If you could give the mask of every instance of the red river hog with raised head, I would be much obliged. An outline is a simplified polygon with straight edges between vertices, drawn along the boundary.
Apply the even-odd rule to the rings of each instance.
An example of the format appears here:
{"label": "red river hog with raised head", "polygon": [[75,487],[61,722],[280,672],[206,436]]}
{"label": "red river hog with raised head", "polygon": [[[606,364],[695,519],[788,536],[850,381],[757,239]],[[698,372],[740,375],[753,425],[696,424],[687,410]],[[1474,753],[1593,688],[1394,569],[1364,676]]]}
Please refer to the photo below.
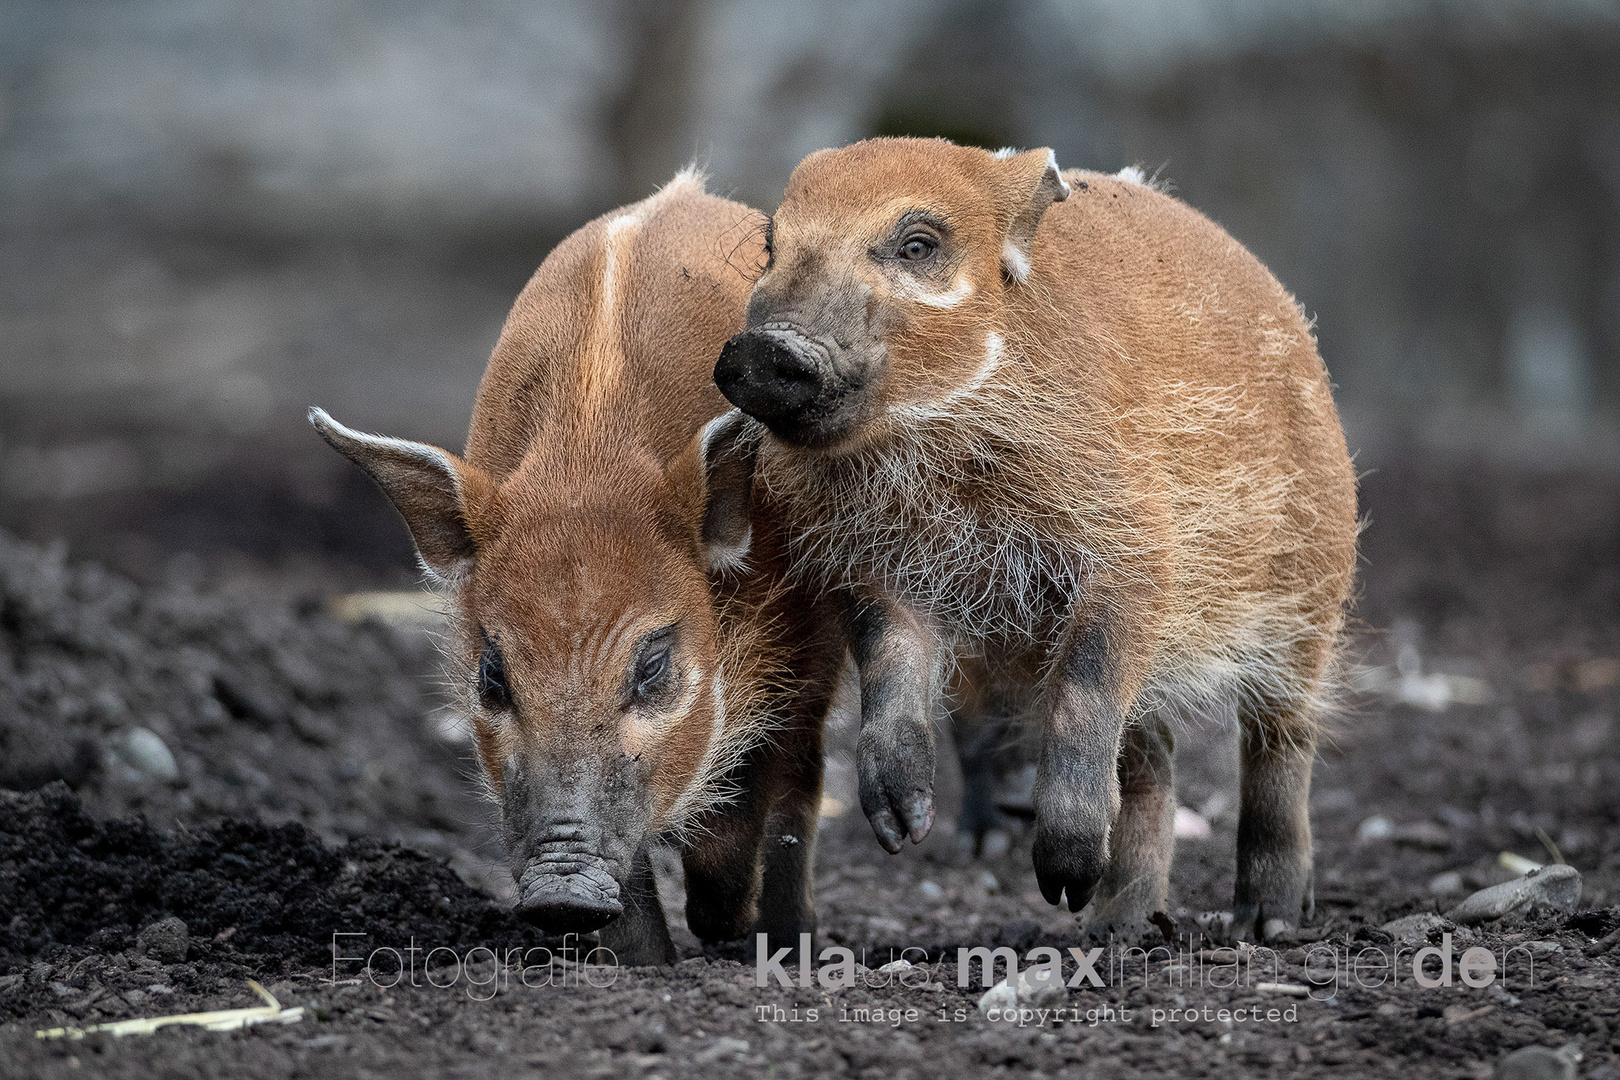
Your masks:
{"label": "red river hog with raised head", "polygon": [[1271,938],[1313,912],[1308,792],[1316,745],[1352,583],[1358,527],[1355,482],[1324,366],[1301,308],[1263,265],[1218,226],[1129,170],[1116,176],[1059,169],[1050,150],[991,153],[938,140],[878,139],[810,155],[795,170],[769,228],[767,266],[748,303],[746,329],[721,351],[714,377],[729,400],[757,421],[757,486],[784,515],[795,577],[842,602],[860,675],[863,718],[857,760],[862,804],[881,842],[892,851],[931,828],[934,755],[929,720],[954,665],[964,664],[1040,727],[1033,860],[1043,896],[1076,910],[1094,933],[1140,934],[1165,903],[1173,842],[1172,722],[1179,714],[1236,712],[1242,756],[1234,929]]}

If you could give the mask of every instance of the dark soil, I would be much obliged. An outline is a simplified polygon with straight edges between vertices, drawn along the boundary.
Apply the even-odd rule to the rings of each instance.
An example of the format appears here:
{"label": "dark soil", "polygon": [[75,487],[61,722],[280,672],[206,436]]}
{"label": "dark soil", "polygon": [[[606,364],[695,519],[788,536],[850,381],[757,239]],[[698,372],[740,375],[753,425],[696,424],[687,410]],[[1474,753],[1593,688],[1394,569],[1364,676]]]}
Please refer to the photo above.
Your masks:
{"label": "dark soil", "polygon": [[[319,596],[288,604],[239,602],[179,584],[145,589],[92,563],[69,562],[62,547],[43,549],[0,533],[0,788],[27,791],[59,779],[75,787],[90,812],[102,818],[140,812],[161,827],[259,814],[273,821],[300,821],[329,839],[368,834],[398,839],[451,858],[475,877],[495,850],[486,832],[487,809],[462,777],[472,766],[434,730],[436,652],[422,633],[399,633],[372,622],[350,627],[327,616]],[[131,748],[131,738],[153,736],[170,752],[174,776],[158,772]]]}
{"label": "dark soil", "polygon": [[[544,938],[456,876],[444,861],[398,845],[364,837],[333,849],[301,825],[232,820],[204,830],[162,834],[138,818],[99,823],[85,814],[70,789],[58,782],[31,794],[0,793],[0,908],[10,919],[0,931],[0,971],[26,970],[37,961],[72,964],[101,953],[139,952],[137,932],[164,917],[180,917],[194,942],[185,957],[237,977],[249,970],[271,975],[330,964],[333,928],[366,927],[384,943],[418,934],[422,941],[465,949],[493,940],[537,946]],[[368,945],[362,938],[345,941],[345,952]],[[14,1012],[26,1011],[21,997],[7,1003]]]}
{"label": "dark soil", "polygon": [[[1173,882],[1176,962],[1159,955],[1111,970],[1105,987],[1070,992],[1082,1019],[1021,1026],[990,1021],[974,1007],[982,990],[957,987],[955,947],[1081,944],[1069,915],[1039,900],[1026,836],[1003,857],[970,862],[936,841],[892,859],[877,847],[857,809],[824,822],[816,879],[823,941],[863,950],[871,968],[906,946],[951,959],[929,972],[929,986],[756,987],[752,957],[740,948],[703,953],[683,930],[687,960],[671,969],[580,968],[553,942],[550,962],[498,969],[477,947],[540,947],[527,929],[440,862],[354,833],[399,836],[401,821],[454,839],[473,827],[430,824],[415,798],[356,795],[342,761],[387,762],[407,790],[455,782],[425,718],[433,703],[414,676],[435,662],[406,636],[301,610],[137,588],[13,543],[0,549],[0,732],[79,733],[104,743],[132,722],[159,733],[181,759],[181,779],[130,791],[100,763],[81,771],[71,750],[56,753],[88,816],[61,785],[0,799],[0,1073],[253,1075],[1488,1076],[1503,1053],[1528,1045],[1577,1045],[1581,1076],[1620,1077],[1620,477],[1417,464],[1370,475],[1358,659],[1388,666],[1402,650],[1424,670],[1483,680],[1490,702],[1430,712],[1368,693],[1354,699],[1323,750],[1314,791],[1318,917],[1312,928],[1232,987],[1195,956],[1182,956],[1201,915],[1228,906],[1235,838],[1235,761],[1229,732],[1215,725],[1187,731],[1178,757],[1183,804],[1203,810],[1214,833],[1181,842]],[[1506,976],[1487,987],[1419,987],[1410,978],[1411,949],[1378,929],[1391,918],[1448,909],[1470,891],[1508,878],[1501,851],[1548,862],[1553,846],[1584,875],[1577,912],[1534,912],[1451,935],[1509,960]],[[245,977],[260,977],[285,1002],[315,1006],[302,1023],[231,1033],[167,1030],[150,1037],[40,1042],[34,1028],[253,1003]],[[186,920],[191,944],[183,962],[142,953],[139,931],[167,915]],[[393,961],[338,963],[334,984],[334,931],[370,934],[345,956],[378,946],[399,948],[413,966],[395,986]],[[286,705],[232,717],[212,678],[225,671]],[[1277,1019],[1167,1018],[1171,1008],[1277,1009]],[[339,730],[336,742],[306,739],[290,717],[300,707]],[[76,703],[104,688],[124,695],[117,721]],[[222,777],[240,760],[276,779],[232,788]],[[839,722],[829,792],[849,804]],[[1358,839],[1358,828],[1376,815],[1397,826],[1394,839]],[[1258,988],[1259,980],[1319,984],[1307,999]],[[1396,983],[1367,963],[1404,948]],[[154,824],[96,820],[143,809]],[[205,733],[212,698],[229,718]]]}

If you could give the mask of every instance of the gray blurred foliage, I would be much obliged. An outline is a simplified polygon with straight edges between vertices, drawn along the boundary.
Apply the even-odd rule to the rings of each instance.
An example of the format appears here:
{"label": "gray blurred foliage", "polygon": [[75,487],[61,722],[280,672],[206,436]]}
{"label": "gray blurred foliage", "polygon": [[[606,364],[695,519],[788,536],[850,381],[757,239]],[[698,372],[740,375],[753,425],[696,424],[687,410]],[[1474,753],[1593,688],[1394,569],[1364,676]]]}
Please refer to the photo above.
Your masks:
{"label": "gray blurred foliage", "polygon": [[483,0],[474,4],[391,0],[10,0],[0,5],[0,506],[0,523],[48,519],[74,500],[192,487],[241,464],[242,447],[286,447],[274,468],[307,501],[336,500],[328,463],[301,428],[301,408],[315,400],[359,425],[459,444],[477,377],[511,297],[551,244],[591,215],[648,192],[689,160],[707,167],[712,188],[770,210],[794,164],[808,151],[878,133],[938,134],[985,145],[1052,145],[1065,165],[1158,169],[1176,193],[1220,221],[1273,268],[1313,316],[1363,463],[1423,445],[1516,458],[1620,462],[1620,0],[893,0]]}

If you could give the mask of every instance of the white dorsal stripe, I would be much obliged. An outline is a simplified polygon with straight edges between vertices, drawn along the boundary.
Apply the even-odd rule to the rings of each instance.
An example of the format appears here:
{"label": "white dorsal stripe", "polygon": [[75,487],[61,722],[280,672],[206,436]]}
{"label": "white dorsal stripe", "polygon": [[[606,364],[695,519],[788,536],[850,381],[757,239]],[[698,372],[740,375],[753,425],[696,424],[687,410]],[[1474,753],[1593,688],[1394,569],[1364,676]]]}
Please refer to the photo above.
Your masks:
{"label": "white dorsal stripe", "polygon": [[688,166],[652,195],[608,220],[605,228],[602,278],[591,351],[585,360],[582,382],[586,397],[602,394],[617,381],[623,357],[620,310],[624,266],[639,232],[661,202],[678,192],[703,189],[703,176],[694,166]]}

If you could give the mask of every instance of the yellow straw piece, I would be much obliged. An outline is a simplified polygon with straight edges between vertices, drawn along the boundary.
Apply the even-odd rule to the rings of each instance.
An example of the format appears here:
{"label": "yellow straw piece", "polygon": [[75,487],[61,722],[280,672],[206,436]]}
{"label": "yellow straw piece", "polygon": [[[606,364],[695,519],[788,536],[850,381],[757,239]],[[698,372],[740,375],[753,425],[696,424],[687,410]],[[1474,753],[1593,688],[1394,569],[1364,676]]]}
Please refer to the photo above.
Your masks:
{"label": "yellow straw piece", "polygon": [[95,1025],[87,1028],[70,1027],[36,1030],[36,1037],[43,1039],[81,1039],[92,1032],[107,1032],[117,1037],[140,1034],[150,1034],[163,1027],[178,1025],[198,1026],[213,1031],[228,1031],[267,1022],[294,1023],[303,1020],[304,1007],[283,1008],[277,999],[258,982],[250,979],[247,984],[265,1002],[264,1006],[126,1020]]}
{"label": "yellow straw piece", "polygon": [[1499,864],[1516,874],[1524,875],[1541,868],[1541,864],[1510,851],[1503,851],[1499,856]]}

